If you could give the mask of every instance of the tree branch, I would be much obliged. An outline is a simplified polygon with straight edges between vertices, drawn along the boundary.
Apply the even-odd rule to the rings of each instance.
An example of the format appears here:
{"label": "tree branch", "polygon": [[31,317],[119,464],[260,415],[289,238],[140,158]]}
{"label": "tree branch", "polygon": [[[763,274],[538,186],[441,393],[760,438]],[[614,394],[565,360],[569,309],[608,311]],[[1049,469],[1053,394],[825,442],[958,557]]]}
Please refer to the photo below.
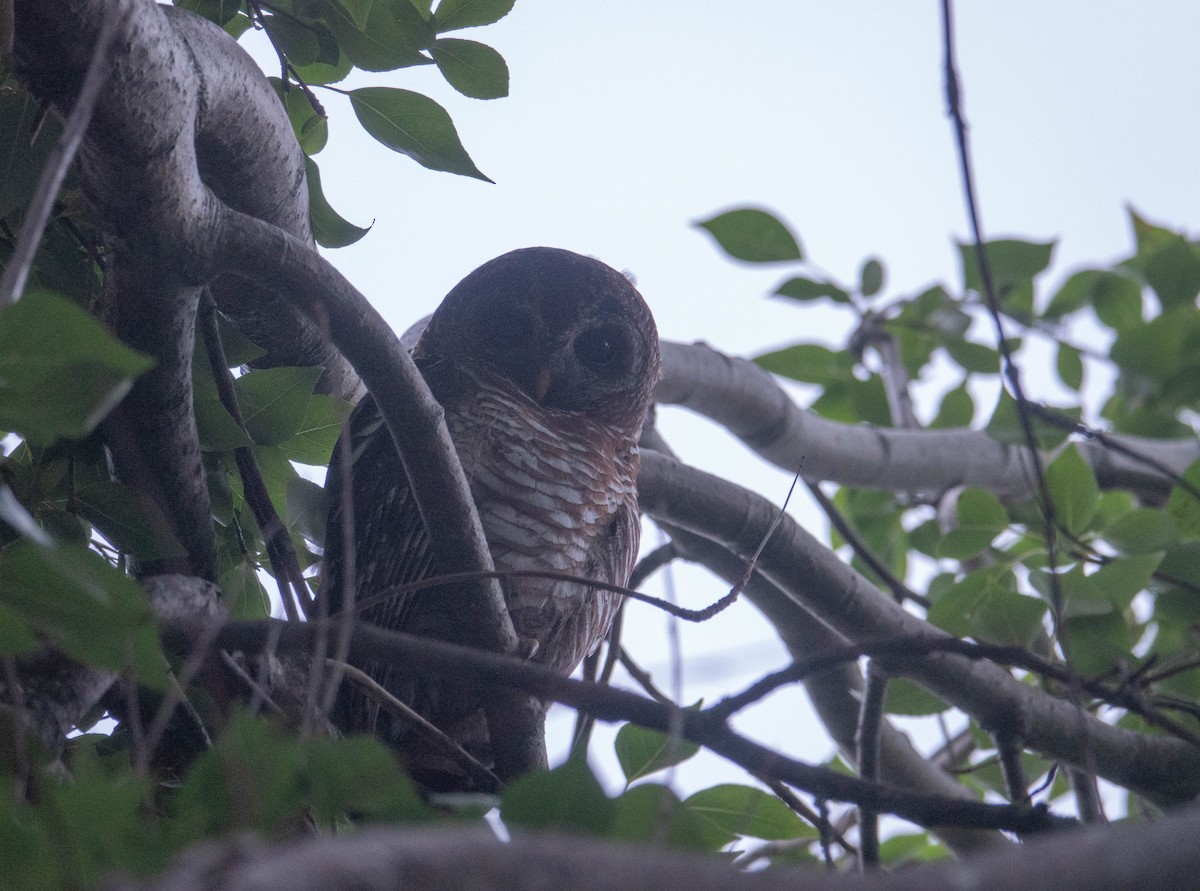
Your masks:
{"label": "tree branch", "polygon": [[[1200,792],[1200,749],[1179,739],[1150,737],[1105,724],[1068,703],[1019,682],[1009,672],[989,662],[971,662],[958,655],[947,654],[895,660],[887,667],[911,678],[975,718],[987,730],[1020,729],[1030,747],[1070,763],[1094,769],[1103,777],[1161,802],[1185,802]],[[786,517],[760,556],[759,570],[805,607],[852,640],[861,641],[882,636],[945,637],[949,636],[901,608]],[[752,551],[777,514],[777,508],[750,491],[652,452],[643,452],[639,480],[641,507],[653,518],[701,534],[740,554]]]}
{"label": "tree branch", "polygon": [[[828,480],[859,487],[915,492],[944,490],[956,485],[977,486],[1010,497],[1029,493],[1030,467],[1026,449],[1000,443],[975,430],[900,430],[832,422],[798,407],[771,375],[749,360],[728,356],[705,344],[661,342],[664,376],[656,392],[656,402],[690,408],[728,429],[764,459],[792,473],[803,461],[803,476],[810,480]],[[1162,498],[1172,482],[1156,468],[1163,467],[1180,476],[1200,455],[1200,444],[1195,440],[1154,440],[1141,437],[1113,435],[1107,438],[1126,449],[1119,453],[1093,442],[1075,443],[1103,486],[1122,486],[1148,497]]]}

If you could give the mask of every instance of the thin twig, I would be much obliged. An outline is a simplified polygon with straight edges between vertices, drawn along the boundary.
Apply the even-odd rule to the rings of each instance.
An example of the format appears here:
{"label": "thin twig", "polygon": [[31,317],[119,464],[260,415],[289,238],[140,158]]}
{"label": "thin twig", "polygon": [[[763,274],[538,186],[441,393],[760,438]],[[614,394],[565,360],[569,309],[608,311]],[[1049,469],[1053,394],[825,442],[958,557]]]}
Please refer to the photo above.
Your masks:
{"label": "thin twig", "polygon": [[[253,697],[248,707],[249,711],[253,714],[257,714],[260,707],[265,704],[271,712],[279,717],[286,717],[286,711],[274,701],[267,690],[262,678],[252,678],[228,651],[222,650],[220,655],[224,663],[252,691]],[[259,660],[265,664],[268,657],[264,654]]]}
{"label": "thin twig", "polygon": [[[859,775],[864,779],[874,781],[879,780],[880,760],[880,735],[884,719],[884,701],[889,677],[872,660],[866,673],[866,682],[860,709],[856,740]],[[863,871],[878,869],[880,862],[879,812],[873,808],[859,807],[860,843],[859,862]]]}
{"label": "thin twig", "polygon": [[[890,785],[870,782],[797,760],[750,740],[704,712],[661,703],[631,692],[577,681],[530,662],[398,632],[390,632],[361,623],[356,626],[350,654],[354,661],[403,661],[414,669],[484,682],[499,689],[520,690],[525,695],[593,711],[601,721],[629,721],[666,733],[674,720],[682,719],[684,736],[754,773],[765,773],[819,797],[865,805],[926,826],[957,826],[1025,831],[1043,827],[1077,825],[1075,820],[1054,815],[1045,808],[990,804],[900,789]],[[262,619],[248,622],[231,622],[224,627],[215,646],[246,651],[261,650],[271,626],[279,628],[281,650],[290,653],[309,652],[317,631],[311,623],[293,623]],[[166,622],[161,629],[167,644],[177,643],[188,627]]]}
{"label": "thin twig", "polygon": [[104,14],[86,74],[59,138],[48,154],[35,191],[22,223],[17,244],[0,279],[0,307],[11,305],[23,292],[39,245],[63,180],[85,134],[101,90],[108,77],[111,52],[117,35],[127,16],[120,4],[111,4]]}
{"label": "thin twig", "polygon": [[898,603],[908,599],[926,608],[931,605],[928,598],[914,591],[898,578],[874,551],[820,487],[819,483],[806,481],[809,492],[824,512],[832,525],[855,553],[891,592]]}
{"label": "thin twig", "polygon": [[945,81],[948,109],[953,125],[964,192],[980,277],[989,312],[996,331],[997,345],[1002,359],[1003,377],[1011,389],[1033,471],[1039,506],[1043,515],[1050,582],[1050,598],[1056,634],[1066,659],[1070,665],[1070,649],[1063,617],[1063,599],[1057,569],[1056,511],[1047,486],[1044,463],[1033,427],[1030,403],[1025,394],[1010,343],[1005,333],[1003,319],[987,252],[974,184],[974,178],[955,56],[952,11],[952,0],[942,0]]}
{"label": "thin twig", "polygon": [[[290,621],[299,621],[298,603],[302,608],[307,599],[307,589],[286,526],[281,520],[272,502],[260,469],[250,446],[238,446],[234,451],[246,501],[251,508],[265,545],[285,613]],[[207,287],[202,296],[198,319],[220,402],[244,435],[248,435],[237,397],[236,389],[220,336],[216,303]]]}
{"label": "thin twig", "polygon": [[730,592],[708,606],[697,610],[681,607],[668,601],[624,586],[563,572],[544,570],[491,570],[442,574],[391,587],[357,603],[355,609],[360,613],[372,607],[386,602],[399,595],[435,587],[442,587],[485,579],[507,579],[536,578],[577,583],[598,591],[606,591],[619,594],[625,598],[649,604],[669,614],[690,622],[700,622],[707,621],[733,604],[739,597],[741,588],[735,585]]}
{"label": "thin twig", "polygon": [[504,783],[489,769],[433,724],[393,695],[385,688],[363,671],[348,663],[342,663],[338,668],[348,678],[363,686],[371,697],[377,700],[381,706],[412,728],[427,741],[436,746],[441,754],[445,755],[486,783],[486,791],[497,792],[504,788]]}
{"label": "thin twig", "polygon": [[802,680],[812,673],[862,657],[905,659],[940,653],[951,653],[977,660],[988,660],[1004,665],[1021,668],[1087,693],[1102,701],[1137,714],[1147,721],[1200,748],[1200,735],[1149,706],[1136,691],[1113,687],[1083,677],[1062,666],[1031,653],[1023,648],[968,641],[947,636],[922,638],[901,636],[852,643],[794,662],[789,666],[764,677],[740,693],[727,697],[704,711],[722,719],[760,700],[779,687]]}

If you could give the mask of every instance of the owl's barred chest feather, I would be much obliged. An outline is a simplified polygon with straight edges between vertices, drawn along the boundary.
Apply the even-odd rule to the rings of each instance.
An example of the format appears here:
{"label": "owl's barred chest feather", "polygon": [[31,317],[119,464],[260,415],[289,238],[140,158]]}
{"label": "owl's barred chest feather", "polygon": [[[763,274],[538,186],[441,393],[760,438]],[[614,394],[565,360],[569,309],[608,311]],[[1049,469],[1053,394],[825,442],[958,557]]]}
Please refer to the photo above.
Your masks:
{"label": "owl's barred chest feather", "polygon": [[[555,571],[623,585],[630,569],[628,559],[613,560],[617,552],[636,554],[636,446],[611,428],[573,418],[570,424],[559,424],[555,413],[535,411],[529,401],[502,389],[483,385],[471,398],[447,411],[447,425],[458,450],[497,569],[504,570]],[[619,596],[581,583],[525,576],[501,582],[519,635],[538,641],[541,652],[535,657],[568,670],[603,638]]]}

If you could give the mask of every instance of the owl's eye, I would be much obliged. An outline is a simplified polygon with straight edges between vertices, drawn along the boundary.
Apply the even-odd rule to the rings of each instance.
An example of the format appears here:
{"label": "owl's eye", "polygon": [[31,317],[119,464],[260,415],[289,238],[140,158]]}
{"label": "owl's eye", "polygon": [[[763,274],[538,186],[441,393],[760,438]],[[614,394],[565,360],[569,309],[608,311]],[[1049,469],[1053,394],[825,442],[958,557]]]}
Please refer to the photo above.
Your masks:
{"label": "owl's eye", "polygon": [[630,352],[630,346],[627,332],[619,326],[609,324],[594,327],[586,330],[576,337],[573,344],[574,351],[581,362],[593,370],[602,374],[618,373],[625,370]]}

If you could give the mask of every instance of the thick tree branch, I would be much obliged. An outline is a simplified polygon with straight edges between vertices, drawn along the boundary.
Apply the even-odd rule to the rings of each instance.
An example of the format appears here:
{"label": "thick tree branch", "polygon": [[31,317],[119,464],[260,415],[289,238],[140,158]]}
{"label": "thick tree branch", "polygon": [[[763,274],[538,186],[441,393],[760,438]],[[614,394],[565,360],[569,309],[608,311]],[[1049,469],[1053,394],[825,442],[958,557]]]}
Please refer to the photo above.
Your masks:
{"label": "thick tree branch", "polygon": [[[760,572],[755,572],[745,586],[744,595],[769,621],[796,663],[815,654],[836,651],[846,646],[847,640],[827,626]],[[843,754],[850,760],[855,752],[858,717],[865,679],[853,660],[845,660],[804,675],[803,685],[820,719]],[[930,762],[915,749],[907,736],[885,720],[880,727],[880,777],[886,782],[925,793],[969,799],[974,797],[968,788]],[[685,558],[701,564],[731,585],[744,576],[745,561],[714,542],[677,527],[664,527]],[[963,853],[1004,842],[1002,835],[957,827],[941,827],[937,834],[955,851]]]}
{"label": "thick tree branch", "polygon": [[1177,891],[1182,877],[1194,875],[1200,867],[1195,838],[1200,831],[1200,810],[1191,809],[1156,824],[1143,824],[1119,831],[1098,829],[1059,834],[1016,848],[1001,849],[962,861],[884,875],[858,876],[803,869],[782,869],[750,874],[737,872],[721,860],[656,849],[546,833],[518,833],[510,843],[501,843],[488,830],[439,827],[394,829],[376,828],[331,838],[302,838],[269,847],[245,837],[197,846],[179,858],[165,874],[153,880],[122,880],[108,886],[115,891],[372,891],[412,887],[430,891],[543,891],[550,888],[584,891],[962,891],[1024,891],[1045,886],[1051,877],[1055,891],[1093,891],[1098,888],[1137,888],[1141,891]]}
{"label": "thick tree branch", "polygon": [[[1009,672],[989,662],[971,662],[958,655],[946,654],[890,661],[888,667],[908,676],[977,719],[985,730],[1021,730],[1029,746],[1047,755],[1096,770],[1102,777],[1162,802],[1183,802],[1200,793],[1200,749],[1178,739],[1151,737],[1108,725],[1066,702],[1017,681]],[[892,635],[945,637],[945,633],[904,610],[786,517],[760,556],[758,570],[799,602],[853,641]],[[652,517],[710,538],[739,554],[751,553],[777,515],[777,508],[764,499],[733,484],[652,452],[643,452],[639,484],[642,508]]]}
{"label": "thick tree branch", "polygon": [[[871,783],[798,761],[746,739],[712,716],[602,685],[573,680],[530,662],[359,624],[351,640],[350,655],[355,660],[402,662],[413,667],[503,688],[524,690],[538,698],[557,701],[590,712],[603,721],[629,721],[667,733],[676,731],[754,773],[767,774],[825,799],[848,801],[902,817],[923,826],[968,826],[1026,831],[1074,824],[1038,808],[989,804],[918,793],[883,784]],[[229,623],[215,635],[214,647],[254,653],[264,648],[274,634],[281,653],[307,653],[320,630],[315,623],[287,623],[274,620]],[[194,623],[168,623],[163,628],[164,640],[181,646],[198,635]]]}
{"label": "thick tree branch", "polygon": [[[689,408],[724,426],[766,460],[792,473],[803,463],[803,476],[810,480],[828,480],[854,486],[916,492],[945,490],[956,485],[978,486],[1009,497],[1030,493],[1031,470],[1026,449],[994,441],[980,430],[902,430],[843,424],[824,419],[798,407],[770,375],[749,360],[727,356],[704,344],[662,342],[663,375],[655,401]],[[1076,443],[1103,486],[1124,486],[1149,497],[1160,498],[1171,484],[1155,465],[1181,475],[1200,455],[1200,444],[1195,440],[1159,440],[1116,435],[1108,437],[1128,451],[1116,452],[1092,441]],[[1149,464],[1133,455],[1145,455],[1155,463]]]}

